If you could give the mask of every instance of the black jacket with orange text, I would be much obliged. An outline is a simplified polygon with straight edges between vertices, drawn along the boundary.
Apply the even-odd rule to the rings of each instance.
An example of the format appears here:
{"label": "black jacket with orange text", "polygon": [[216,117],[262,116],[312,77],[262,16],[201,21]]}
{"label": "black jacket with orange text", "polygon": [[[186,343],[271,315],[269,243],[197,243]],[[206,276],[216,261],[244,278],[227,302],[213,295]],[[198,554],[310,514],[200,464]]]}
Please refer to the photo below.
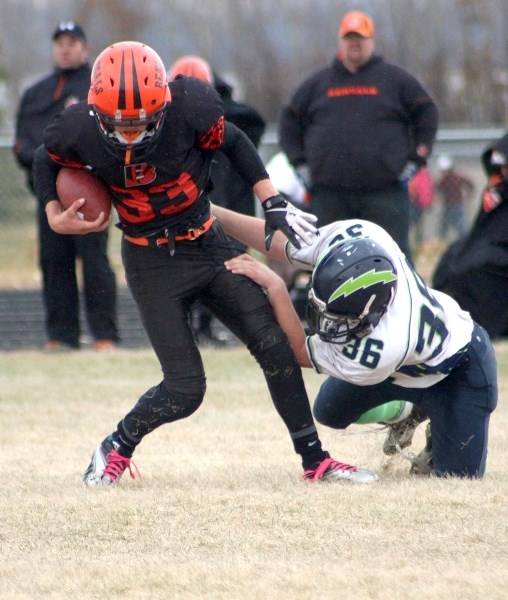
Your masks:
{"label": "black jacket with orange text", "polygon": [[330,66],[312,75],[298,88],[289,104],[282,111],[279,127],[280,146],[294,166],[305,163],[311,168],[313,185],[341,191],[373,191],[380,190],[396,182],[406,162],[417,158],[415,151],[418,144],[423,143],[431,149],[437,132],[438,114],[436,104],[419,82],[411,75],[402,69],[386,62],[377,54],[356,73],[349,72],[337,57]]}

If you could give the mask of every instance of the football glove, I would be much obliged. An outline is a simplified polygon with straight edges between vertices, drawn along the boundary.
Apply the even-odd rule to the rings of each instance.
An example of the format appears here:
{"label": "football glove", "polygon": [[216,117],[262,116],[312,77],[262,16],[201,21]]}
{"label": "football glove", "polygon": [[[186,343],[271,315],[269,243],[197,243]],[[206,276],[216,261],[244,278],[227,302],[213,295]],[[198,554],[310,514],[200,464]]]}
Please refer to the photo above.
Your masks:
{"label": "football glove", "polygon": [[269,198],[262,203],[265,216],[265,247],[267,251],[270,249],[274,232],[280,230],[284,233],[289,240],[297,249],[301,249],[300,238],[309,246],[312,242],[313,234],[317,234],[317,230],[314,224],[317,220],[316,216],[300,210],[287,201],[282,196],[278,195]]}

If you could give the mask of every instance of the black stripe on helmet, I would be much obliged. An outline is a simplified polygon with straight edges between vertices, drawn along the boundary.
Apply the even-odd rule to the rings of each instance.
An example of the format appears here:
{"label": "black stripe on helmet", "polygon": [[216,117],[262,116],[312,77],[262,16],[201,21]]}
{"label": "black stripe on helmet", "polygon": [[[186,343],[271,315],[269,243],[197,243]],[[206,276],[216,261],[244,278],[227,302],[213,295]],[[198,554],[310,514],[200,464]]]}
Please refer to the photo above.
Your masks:
{"label": "black stripe on helmet", "polygon": [[136,67],[134,59],[134,54],[132,51],[132,69],[133,91],[133,105],[135,109],[142,109],[141,99],[141,95],[139,87],[139,84],[137,76]]}
{"label": "black stripe on helmet", "polygon": [[126,97],[125,82],[125,78],[124,53],[122,53],[122,58],[120,70],[120,80],[119,91],[118,108],[121,110],[126,108]]}

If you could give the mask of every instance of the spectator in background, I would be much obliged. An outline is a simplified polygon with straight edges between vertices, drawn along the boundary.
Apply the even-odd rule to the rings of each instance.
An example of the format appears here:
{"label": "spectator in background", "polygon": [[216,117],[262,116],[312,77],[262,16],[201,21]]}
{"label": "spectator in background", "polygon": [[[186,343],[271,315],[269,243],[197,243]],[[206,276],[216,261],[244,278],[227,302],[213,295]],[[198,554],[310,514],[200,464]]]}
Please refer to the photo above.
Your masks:
{"label": "spectator in background", "polygon": [[457,236],[462,236],[466,233],[467,229],[465,209],[465,203],[472,193],[474,189],[472,181],[466,176],[458,171],[455,167],[452,159],[449,155],[443,154],[438,157],[437,164],[439,175],[436,184],[436,189],[442,200],[442,211],[439,234],[442,240],[446,239],[449,230],[454,230]]}
{"label": "spectator in background", "polygon": [[[84,292],[87,318],[90,330],[95,339],[95,349],[100,350],[111,349],[118,341],[116,309],[116,280],[107,255],[108,232],[92,233],[85,236],[63,235],[55,233],[49,226],[43,205],[37,203],[37,216],[40,268],[41,268],[48,340],[43,349],[49,351],[72,348],[77,349],[80,345],[79,294],[76,276],[76,261],[78,257],[82,259]],[[35,194],[32,169],[35,151],[43,143],[43,132],[52,117],[70,105],[86,99],[90,85],[90,68],[88,62],[88,48],[84,30],[78,25],[70,21],[60,23],[52,35],[54,71],[24,91],[17,114],[14,152],[19,165],[25,170],[28,188]]]}
{"label": "spectator in background", "polygon": [[426,166],[423,166],[408,183],[408,191],[411,202],[410,209],[410,221],[414,231],[414,242],[417,248],[421,247],[425,240],[423,228],[424,226],[423,217],[425,212],[433,205],[435,192],[433,180]]}
{"label": "spectator in background", "polygon": [[508,337],[508,304],[505,299],[508,295],[508,133],[486,149],[482,155],[482,162],[488,181],[487,185],[482,194],[480,209],[469,231],[452,243],[440,259],[433,276],[433,286],[454,298],[478,323],[484,327],[492,338]]}
{"label": "spectator in background", "polygon": [[[168,70],[168,81],[172,81],[179,75],[197,78],[207,82],[215,87],[221,98],[224,108],[225,119],[235,125],[244,132],[257,148],[265,129],[265,122],[259,113],[252,107],[233,99],[233,88],[222,79],[202,57],[193,55],[185,55],[178,58]],[[209,193],[209,197],[214,204],[251,216],[255,214],[255,200],[251,187],[238,175],[225,154],[216,153],[211,166],[211,181],[212,187]],[[235,341],[225,333],[218,335],[211,312],[198,301],[192,309],[192,318],[195,332],[201,345],[216,346],[229,345]],[[230,241],[242,251],[247,248],[234,238]]]}
{"label": "spectator in background", "polygon": [[386,62],[375,53],[374,22],[364,12],[354,11],[346,14],[339,27],[339,50],[332,64],[309,77],[296,91],[288,105],[284,107],[280,120],[280,145],[312,194],[311,211],[318,217],[320,226],[342,219],[361,218],[375,222],[389,232],[410,260],[411,256],[409,244],[410,204],[406,183],[425,162],[431,151],[438,125],[438,112],[434,101],[418,81],[402,69]]}

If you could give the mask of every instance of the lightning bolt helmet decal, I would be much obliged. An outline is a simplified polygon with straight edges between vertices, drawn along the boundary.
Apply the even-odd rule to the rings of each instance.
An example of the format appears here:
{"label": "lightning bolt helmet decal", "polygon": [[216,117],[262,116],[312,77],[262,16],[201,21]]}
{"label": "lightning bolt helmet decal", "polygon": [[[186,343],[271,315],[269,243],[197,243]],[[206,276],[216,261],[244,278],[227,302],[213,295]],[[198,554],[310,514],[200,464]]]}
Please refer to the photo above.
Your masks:
{"label": "lightning bolt helmet decal", "polygon": [[332,302],[341,296],[347,297],[360,289],[366,289],[379,283],[388,283],[396,280],[397,278],[395,274],[390,270],[377,272],[373,269],[355,278],[352,277],[338,287],[328,300],[327,304]]}

